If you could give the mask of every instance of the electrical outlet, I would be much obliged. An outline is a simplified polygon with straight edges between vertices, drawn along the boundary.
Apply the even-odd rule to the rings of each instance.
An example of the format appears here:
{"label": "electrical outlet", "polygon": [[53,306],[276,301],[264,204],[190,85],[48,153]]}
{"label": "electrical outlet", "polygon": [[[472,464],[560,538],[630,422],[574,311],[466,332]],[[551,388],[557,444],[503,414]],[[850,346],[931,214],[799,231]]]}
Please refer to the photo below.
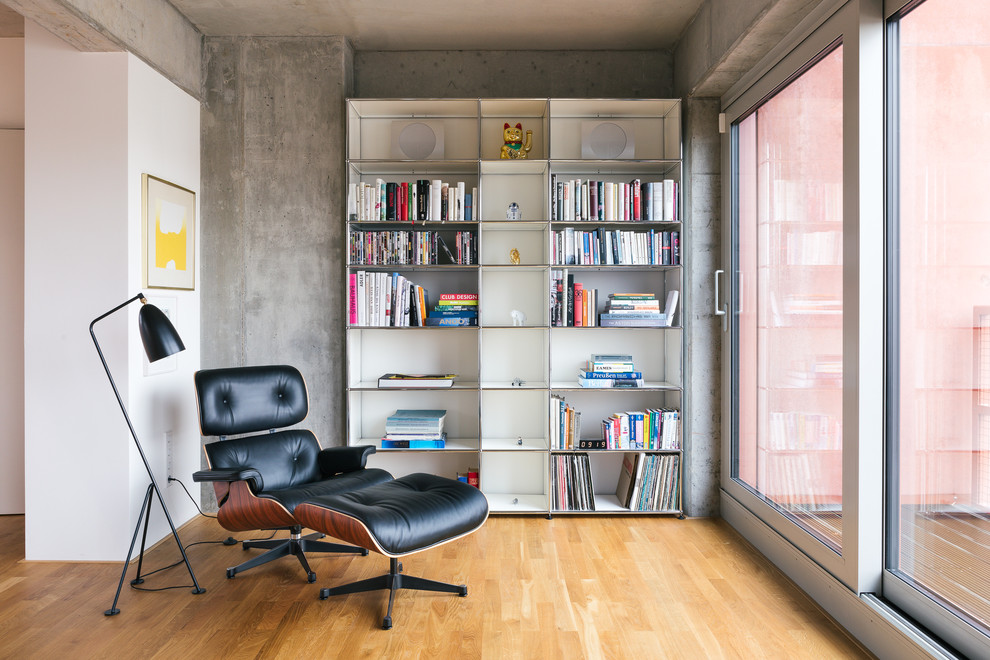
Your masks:
{"label": "electrical outlet", "polygon": [[172,437],[172,431],[166,431],[164,435],[166,454],[166,485],[171,485],[171,482],[167,480],[174,476],[174,463],[173,461],[174,457]]}

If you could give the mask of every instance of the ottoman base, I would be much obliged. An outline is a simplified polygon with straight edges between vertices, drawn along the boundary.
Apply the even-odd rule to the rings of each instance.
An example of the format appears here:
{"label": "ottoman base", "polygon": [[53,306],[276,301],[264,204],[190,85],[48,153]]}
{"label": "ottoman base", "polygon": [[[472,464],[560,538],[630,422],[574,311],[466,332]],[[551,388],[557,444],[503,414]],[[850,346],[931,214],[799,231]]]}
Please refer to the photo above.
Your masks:
{"label": "ottoman base", "polygon": [[455,593],[463,597],[467,595],[467,586],[451,584],[408,575],[401,574],[402,564],[393,556],[390,560],[390,569],[388,573],[375,577],[331,588],[321,588],[320,593],[320,599],[325,600],[331,596],[385,589],[390,591],[386,615],[383,619],[382,627],[385,631],[392,628],[392,610],[396,591],[400,589],[407,589],[451,593]]}
{"label": "ottoman base", "polygon": [[467,587],[404,575],[398,558],[452,541],[475,531],[483,525],[489,513],[487,499],[478,489],[465,483],[433,475],[418,473],[369,487],[339,494],[315,497],[296,506],[293,516],[306,527],[389,557],[390,571],[380,576],[340,586],[320,589],[320,599],[336,595],[386,589],[390,591],[388,606],[382,627],[389,630],[392,626],[392,610],[396,591],[400,589],[426,590],[467,596]]}

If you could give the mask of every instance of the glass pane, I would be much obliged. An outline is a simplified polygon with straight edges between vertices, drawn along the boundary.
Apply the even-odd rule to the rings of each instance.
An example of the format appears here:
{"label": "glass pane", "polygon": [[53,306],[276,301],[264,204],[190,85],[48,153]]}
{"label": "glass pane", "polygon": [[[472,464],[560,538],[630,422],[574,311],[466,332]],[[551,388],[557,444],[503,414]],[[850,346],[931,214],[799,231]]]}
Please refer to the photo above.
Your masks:
{"label": "glass pane", "polygon": [[897,549],[893,569],[923,591],[952,606],[985,629],[990,627],[990,378],[990,214],[987,199],[987,159],[990,152],[990,92],[985,82],[990,72],[990,3],[929,0],[901,19],[899,49],[899,120],[900,124],[899,201],[899,384],[897,456],[899,518],[895,522]]}
{"label": "glass pane", "polygon": [[842,484],[842,185],[842,48],[840,44],[737,125],[737,293],[738,346],[735,355],[737,430],[733,476],[838,552],[841,547]]}

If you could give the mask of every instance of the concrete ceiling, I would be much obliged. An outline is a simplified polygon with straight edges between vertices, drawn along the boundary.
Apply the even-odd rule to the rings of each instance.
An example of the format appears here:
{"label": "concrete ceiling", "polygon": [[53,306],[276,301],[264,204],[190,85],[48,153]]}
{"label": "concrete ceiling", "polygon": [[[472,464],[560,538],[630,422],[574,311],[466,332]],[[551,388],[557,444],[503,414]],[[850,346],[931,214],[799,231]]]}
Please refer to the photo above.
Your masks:
{"label": "concrete ceiling", "polygon": [[672,49],[704,0],[450,0],[169,0],[199,31],[208,36],[301,36],[342,35],[348,37],[356,50],[609,50]]}

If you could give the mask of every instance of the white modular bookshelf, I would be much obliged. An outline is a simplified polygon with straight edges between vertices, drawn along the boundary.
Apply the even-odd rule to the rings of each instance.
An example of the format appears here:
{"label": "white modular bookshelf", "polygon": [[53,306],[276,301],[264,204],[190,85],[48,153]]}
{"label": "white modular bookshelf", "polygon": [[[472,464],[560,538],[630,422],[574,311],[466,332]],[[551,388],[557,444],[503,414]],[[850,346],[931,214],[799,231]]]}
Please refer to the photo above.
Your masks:
{"label": "white modular bookshelf", "polygon": [[[675,192],[665,220],[654,203],[655,215],[635,221],[601,215],[589,220],[562,211],[558,182],[593,182],[602,190],[633,182],[682,181],[681,108],[680,100],[542,99],[348,99],[346,170],[350,189],[362,186],[378,190],[393,182],[399,201],[402,184],[439,180],[472,194],[470,220],[422,220],[413,204],[406,205],[407,217],[366,211],[367,201],[350,200],[346,211],[348,241],[387,232],[390,240],[429,241],[437,233],[449,247],[468,234],[477,253],[463,263],[452,263],[442,255],[432,263],[367,263],[367,252],[348,258],[345,275],[395,272],[427,290],[431,307],[441,293],[472,293],[479,298],[477,325],[464,327],[387,327],[347,322],[347,444],[375,444],[379,449],[369,462],[398,476],[421,470],[450,477],[476,469],[493,513],[555,515],[577,510],[560,504],[559,456],[587,453],[594,493],[577,511],[600,513],[681,513],[683,432],[678,432],[676,450],[553,448],[551,400],[559,396],[582,415],[581,439],[601,439],[601,421],[614,413],[662,408],[684,411],[683,273],[680,263],[584,263],[559,263],[554,246],[567,231],[656,233],[681,233],[679,192]],[[671,327],[563,327],[555,325],[553,275],[564,268],[577,282],[599,292],[592,319],[603,311],[608,292],[654,293],[662,305],[671,290],[681,294]],[[624,456],[634,453],[670,455],[676,463],[672,498],[661,510],[639,511],[620,503],[615,493]],[[399,408],[446,409],[444,449],[382,449],[386,417]],[[580,387],[576,372],[593,353],[630,353],[645,385],[634,389],[588,389]],[[386,373],[457,373],[450,389],[378,389],[377,378]],[[517,124],[534,133],[527,159],[499,159],[504,124]],[[510,220],[506,210],[514,201],[521,215]]]}

